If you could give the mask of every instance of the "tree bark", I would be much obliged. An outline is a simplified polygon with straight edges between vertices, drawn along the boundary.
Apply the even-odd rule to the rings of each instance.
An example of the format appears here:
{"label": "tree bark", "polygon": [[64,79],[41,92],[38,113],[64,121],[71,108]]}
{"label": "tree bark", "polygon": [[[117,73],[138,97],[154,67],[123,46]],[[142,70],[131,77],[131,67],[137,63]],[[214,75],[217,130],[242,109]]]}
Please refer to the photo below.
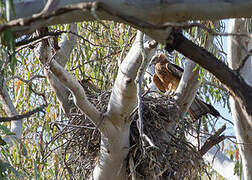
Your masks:
{"label": "tree bark", "polygon": [[[145,1],[139,0],[135,0],[133,4],[133,2],[127,2],[126,4],[124,0],[103,0],[99,3],[103,7],[116,14],[124,15],[130,17],[136,17],[145,21],[150,22],[157,24],[163,23],[169,21],[183,21],[197,19],[206,20],[210,18],[212,19],[218,19],[232,17],[250,17],[252,4],[250,0],[241,0],[243,1],[232,0],[228,1],[224,0],[215,1],[203,0],[199,2],[194,0],[185,0],[181,3],[176,0],[161,1],[155,0]],[[16,18],[19,18],[31,16],[33,14],[41,12],[45,4],[43,1],[31,0],[33,1],[21,2],[14,2]],[[70,5],[78,3],[84,3],[95,2],[91,0],[60,0],[56,3],[55,3],[51,9],[51,11],[61,8],[67,5]],[[66,21],[70,17],[67,17],[71,14],[68,14],[65,20],[63,19],[60,21]],[[87,20],[84,16],[79,20]],[[21,11],[26,7],[27,11]],[[80,18],[83,13],[76,18]],[[76,17],[72,16],[72,19]],[[66,22],[60,22],[63,23],[68,23]]]}
{"label": "tree bark", "polygon": [[[245,109],[234,97],[230,96],[230,104],[232,116],[234,122],[235,132],[241,157],[242,157],[243,170],[244,178],[247,180],[251,180],[252,178],[252,121],[252,117],[248,117]],[[248,47],[246,43],[247,39],[240,37],[228,37],[228,45],[227,49],[228,55],[228,63],[231,69],[236,69],[240,67],[243,62],[245,56],[247,55],[248,51],[245,51]],[[249,57],[240,71],[240,75],[249,86],[252,87],[252,74],[251,57]],[[230,19],[229,22],[229,32],[234,32],[232,33],[246,31],[245,20],[239,19]],[[251,40],[249,48],[252,47]]]}
{"label": "tree bark", "polygon": [[[17,19],[11,22],[7,25],[0,25],[0,32],[12,26],[13,31],[27,32],[43,26],[47,26],[55,24],[65,24],[80,21],[97,20],[97,16],[99,20],[112,20],[125,23],[130,24],[143,31],[145,29],[155,29],[164,30],[167,28],[165,23],[170,22],[178,22],[190,20],[206,20],[210,19],[213,20],[231,17],[251,17],[251,12],[252,2],[248,0],[236,1],[238,0],[231,0],[227,2],[226,0],[214,1],[205,0],[197,3],[195,0],[184,0],[182,3],[174,0],[164,1],[150,0],[152,1],[143,1],[139,0],[132,2],[128,1],[126,4],[124,0],[105,0],[96,2],[89,0],[82,1],[78,0],[73,0],[69,1],[63,0],[57,1],[57,3],[53,3],[51,8],[47,12],[46,14],[34,15],[34,13],[40,13],[45,5],[37,0],[25,2],[16,2],[14,5],[16,14],[11,17],[20,18],[26,17],[26,19]],[[23,11],[24,7],[27,11]],[[34,16],[30,18],[33,14]]]}
{"label": "tree bark", "polygon": [[[39,48],[40,56],[40,61],[44,63],[48,63],[49,69],[58,80],[72,92],[74,98],[74,101],[78,108],[90,118],[99,130],[101,133],[100,156],[99,160],[95,168],[91,179],[126,179],[127,175],[126,170],[126,165],[125,160],[129,151],[129,139],[130,121],[129,116],[136,106],[136,87],[135,80],[137,72],[142,60],[142,51],[140,43],[139,35],[138,35],[131,49],[121,64],[119,70],[112,92],[108,106],[108,110],[105,114],[101,114],[87,99],[84,91],[82,87],[58,62],[62,62],[60,53],[56,54],[53,58],[50,58],[50,48],[44,46]],[[147,43],[144,48],[149,61],[152,56],[154,51]]]}
{"label": "tree bark", "polygon": [[191,41],[186,38],[180,33],[175,33],[174,37],[175,39],[172,46],[176,50],[193,61],[197,63],[217,77],[223,85],[228,89],[230,93],[243,108],[244,110],[244,114],[248,120],[252,118],[252,87],[247,84],[244,79],[238,74],[236,70],[232,70],[226,65],[222,62],[218,60],[215,56],[203,48],[195,44]]}
{"label": "tree bark", "polygon": [[195,98],[195,96],[199,87],[200,82],[198,81],[199,69],[198,67],[195,71],[196,64],[190,60],[188,58],[186,65],[183,75],[177,88],[175,94],[175,98],[180,106],[181,112],[183,117],[188,110],[192,103]]}
{"label": "tree bark", "polygon": [[[7,116],[10,116],[8,117],[19,115],[11,99],[7,90],[6,83],[4,79],[4,77],[0,77],[0,100],[2,104],[4,110]],[[11,142],[16,140],[16,138],[19,139],[21,138],[22,130],[22,120],[17,120],[15,121],[11,121],[11,125],[10,128],[11,132],[15,133],[15,135],[7,136],[2,139],[7,143],[7,144],[12,145],[13,142]]]}

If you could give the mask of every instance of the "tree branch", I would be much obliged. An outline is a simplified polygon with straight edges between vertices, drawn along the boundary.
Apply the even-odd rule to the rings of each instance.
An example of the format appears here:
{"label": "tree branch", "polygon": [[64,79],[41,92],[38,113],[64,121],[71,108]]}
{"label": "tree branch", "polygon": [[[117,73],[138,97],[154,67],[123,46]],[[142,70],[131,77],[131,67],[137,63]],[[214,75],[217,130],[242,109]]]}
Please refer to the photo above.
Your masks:
{"label": "tree branch", "polygon": [[[230,1],[228,3],[224,0],[216,2],[205,1],[197,4],[197,9],[193,0],[187,0],[182,3],[183,5],[174,0],[169,2],[149,1],[148,3],[143,1],[137,1],[134,3],[125,4],[120,1],[113,1],[91,2],[87,0],[83,1],[76,1],[74,2],[61,0],[56,3],[52,3],[52,8],[48,8],[48,11],[44,10],[40,14],[41,8],[36,1],[28,1],[27,6],[31,7],[31,4],[37,4],[37,14],[33,15],[34,9],[29,13],[24,16],[27,18],[22,18],[22,11],[19,9],[24,8],[26,2],[20,3],[16,3],[16,9],[18,19],[11,21],[8,23],[0,26],[0,33],[8,28],[12,28],[16,30],[25,31],[21,27],[26,26],[25,29],[30,31],[43,26],[53,25],[57,23],[62,24],[79,21],[96,20],[98,16],[100,20],[112,20],[130,24],[139,29],[156,29],[163,30],[171,27],[186,28],[190,28],[194,26],[199,26],[215,35],[219,34],[209,29],[198,23],[166,23],[169,22],[181,22],[189,20],[218,19],[230,17],[250,17],[250,9],[252,5],[250,1],[246,0],[242,2]],[[205,11],[197,11],[200,9],[205,9]],[[220,8],[215,7],[221,7],[222,11],[219,11]],[[184,6],[187,7],[185,12]],[[208,8],[206,12],[206,7]],[[144,7],[146,8],[139,8]]]}
{"label": "tree branch", "polygon": [[[2,78],[0,74],[0,100],[2,104],[3,108],[5,112],[8,116],[14,116],[18,115],[18,113],[13,103],[7,90],[7,89],[4,78],[3,76]],[[22,121],[12,121],[11,124],[11,132],[15,133],[15,137],[19,139],[21,137],[22,129]],[[4,139],[7,143],[8,144],[12,145],[12,136],[6,136]]]}
{"label": "tree branch", "polygon": [[199,151],[200,155],[202,156],[211,149],[211,148],[225,139],[226,139],[226,136],[222,135],[220,137],[220,134],[224,132],[226,128],[226,127],[225,123],[220,129],[215,132],[215,134],[214,134],[208,138],[204,144]]}
{"label": "tree branch", "polygon": [[[111,118],[117,120],[112,124],[120,126],[123,125],[125,120],[128,122],[130,114],[136,107],[137,99],[136,95],[137,93],[136,89],[137,89],[135,81],[137,73],[142,61],[141,42],[139,32],[136,37],[135,41],[132,46],[126,57],[123,61],[120,66],[110,99],[108,106],[108,114]],[[144,49],[146,54],[147,62],[149,62],[155,51],[156,46],[148,41],[144,41]],[[121,120],[117,118],[115,118],[120,116]]]}
{"label": "tree branch", "polygon": [[0,122],[7,122],[11,121],[20,120],[24,118],[27,118],[34,114],[38,112],[43,112],[43,109],[48,105],[43,105],[39,107],[38,107],[33,110],[28,112],[21,115],[18,115],[10,117],[0,117]]}
{"label": "tree branch", "polygon": [[61,66],[53,59],[49,62],[49,68],[53,73],[60,81],[62,83],[68,88],[70,89],[74,96],[74,101],[77,106],[96,124],[96,126],[100,125],[101,115],[101,114],[94,106],[94,105],[89,102],[87,98],[83,88],[79,82]]}
{"label": "tree branch", "polygon": [[198,67],[196,70],[194,70],[196,65],[195,63],[189,60],[187,60],[187,61],[184,72],[175,93],[175,98],[180,106],[182,114],[183,117],[185,112],[187,112],[193,101],[197,92],[200,82],[198,81],[199,69]]}
{"label": "tree branch", "polygon": [[214,75],[220,80],[220,82],[224,84],[230,92],[233,97],[245,108],[251,118],[252,114],[252,89],[244,80],[241,76],[234,71],[229,68],[224,63],[219,60],[212,54],[203,48],[197,45],[183,36],[181,33],[175,33],[174,36],[174,40],[171,45],[170,43],[167,43],[167,46],[173,48],[185,56],[189,58],[193,61],[197,63],[210,72]]}

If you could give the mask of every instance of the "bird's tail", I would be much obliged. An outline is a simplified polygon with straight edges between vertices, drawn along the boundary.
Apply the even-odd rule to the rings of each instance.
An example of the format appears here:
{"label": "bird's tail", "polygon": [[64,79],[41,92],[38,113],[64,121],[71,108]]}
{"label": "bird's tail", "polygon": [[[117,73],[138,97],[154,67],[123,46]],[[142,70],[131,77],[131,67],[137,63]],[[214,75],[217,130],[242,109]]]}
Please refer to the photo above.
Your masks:
{"label": "bird's tail", "polygon": [[190,107],[188,113],[189,111],[190,116],[194,119],[192,120],[197,120],[203,116],[209,114],[214,115],[212,116],[219,117],[220,115],[220,113],[211,105],[204,102],[198,98],[196,97],[194,101],[192,103]]}

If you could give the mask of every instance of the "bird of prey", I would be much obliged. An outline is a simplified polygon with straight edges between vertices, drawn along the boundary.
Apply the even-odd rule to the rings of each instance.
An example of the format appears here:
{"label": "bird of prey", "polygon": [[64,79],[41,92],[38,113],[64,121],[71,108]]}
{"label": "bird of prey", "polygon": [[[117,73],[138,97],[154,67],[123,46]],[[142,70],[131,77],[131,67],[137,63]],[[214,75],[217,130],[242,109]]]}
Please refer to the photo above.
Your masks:
{"label": "bird of prey", "polygon": [[[175,91],[183,74],[184,70],[180,67],[170,62],[169,61],[164,54],[160,54],[155,57],[150,63],[155,65],[155,73],[153,77],[153,81],[158,89],[163,92],[171,91]],[[196,120],[200,118],[204,115],[210,114],[216,117],[220,116],[219,112],[211,105],[204,102],[197,97],[196,96],[188,111],[193,120]]]}

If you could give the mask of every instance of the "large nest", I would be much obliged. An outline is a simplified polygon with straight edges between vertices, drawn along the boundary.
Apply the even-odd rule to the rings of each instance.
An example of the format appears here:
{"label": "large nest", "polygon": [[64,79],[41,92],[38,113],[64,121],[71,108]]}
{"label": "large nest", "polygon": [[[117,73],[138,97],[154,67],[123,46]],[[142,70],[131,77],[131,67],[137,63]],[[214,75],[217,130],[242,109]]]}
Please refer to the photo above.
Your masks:
{"label": "large nest", "polygon": [[[132,116],[131,133],[131,146],[127,165],[129,174],[129,178],[156,179],[184,179],[184,177],[191,179],[195,178],[202,169],[203,165],[202,160],[192,145],[185,140],[185,133],[191,128],[190,124],[185,120],[181,120],[178,106],[169,98],[165,97],[155,98],[145,96],[143,99],[143,121],[144,133],[147,138],[140,138],[137,123],[138,116],[136,111]],[[78,179],[80,177],[86,179],[90,176],[99,156],[100,133],[86,116],[78,113],[73,113],[70,119],[69,123],[72,126],[66,126],[58,133],[57,137],[64,136],[67,140],[64,146],[64,157],[69,157],[64,159],[64,166],[66,167],[67,173]],[[106,112],[107,105],[109,100],[110,93],[104,93],[98,96],[89,95],[89,100],[102,112]]]}

